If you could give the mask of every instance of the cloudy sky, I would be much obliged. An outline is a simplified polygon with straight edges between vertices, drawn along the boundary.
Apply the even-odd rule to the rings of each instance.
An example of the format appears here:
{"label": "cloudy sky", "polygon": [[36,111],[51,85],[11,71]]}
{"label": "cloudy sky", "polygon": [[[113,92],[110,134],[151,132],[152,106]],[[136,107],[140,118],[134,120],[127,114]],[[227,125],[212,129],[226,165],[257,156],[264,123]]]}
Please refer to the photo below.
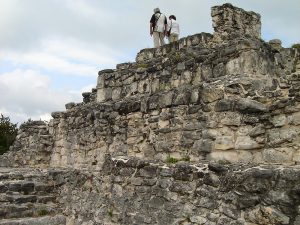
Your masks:
{"label": "cloudy sky", "polygon": [[[117,63],[134,61],[137,52],[144,48],[152,47],[152,40],[149,35],[149,21],[154,7],[160,7],[161,11],[167,15],[175,14],[181,26],[181,37],[202,32],[213,32],[211,24],[210,7],[227,2],[220,0],[99,0],[0,0],[0,113],[10,117],[14,123],[21,123],[29,119],[49,119],[51,112],[64,110],[65,104],[69,102],[82,102],[81,92],[89,91],[96,85],[97,71],[108,68],[114,68]],[[260,13],[262,17],[262,36],[266,41],[276,38],[281,39],[285,47],[290,47],[292,43],[300,43],[300,0],[230,0],[231,3],[248,11],[254,11]]]}

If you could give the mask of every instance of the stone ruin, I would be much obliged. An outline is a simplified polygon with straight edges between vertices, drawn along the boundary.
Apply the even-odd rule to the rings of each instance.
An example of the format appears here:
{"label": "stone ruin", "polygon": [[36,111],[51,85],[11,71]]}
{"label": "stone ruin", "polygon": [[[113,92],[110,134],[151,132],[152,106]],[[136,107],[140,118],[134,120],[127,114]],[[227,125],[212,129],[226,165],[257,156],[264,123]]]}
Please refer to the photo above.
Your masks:
{"label": "stone ruin", "polygon": [[119,64],[113,69],[99,71],[97,86],[90,93],[83,93],[83,103],[66,103],[66,111],[53,113],[51,122],[33,121],[22,124],[16,139],[9,152],[0,157],[0,225],[34,224],[99,225],[135,224],[190,225],[300,225],[300,57],[298,49],[282,48],[280,40],[273,40],[268,43],[261,39],[260,14],[246,11],[228,4],[211,8],[214,34],[202,33],[182,38],[178,42],[154,49],[144,49],[137,54],[136,62]]}

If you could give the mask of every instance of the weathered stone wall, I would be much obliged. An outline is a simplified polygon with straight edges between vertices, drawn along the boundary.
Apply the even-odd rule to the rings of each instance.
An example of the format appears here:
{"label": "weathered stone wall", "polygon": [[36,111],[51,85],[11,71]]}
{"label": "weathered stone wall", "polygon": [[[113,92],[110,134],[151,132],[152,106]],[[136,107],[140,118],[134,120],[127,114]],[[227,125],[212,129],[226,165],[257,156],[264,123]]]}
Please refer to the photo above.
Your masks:
{"label": "weathered stone wall", "polygon": [[257,38],[261,38],[261,17],[259,14],[252,12],[246,12],[245,10],[235,7],[230,4],[223,4],[225,5],[212,7],[211,15],[212,17],[214,31],[217,33],[215,35],[227,38],[232,38],[235,36],[243,35],[242,36],[246,35]]}
{"label": "weathered stone wall", "polygon": [[[256,14],[226,5],[212,8],[213,18],[218,16],[215,35],[203,33],[183,38],[179,42],[154,49],[144,49],[136,56],[136,62],[120,64],[114,69],[100,71],[97,86],[91,93],[83,93],[84,101],[78,104],[72,103],[66,104],[66,112],[52,112],[53,119],[47,127],[49,134],[47,152],[51,151],[50,166],[67,166],[100,168],[106,153],[116,156],[135,156],[141,158],[166,160],[171,157],[180,160],[189,160],[195,162],[203,160],[211,160],[235,162],[272,163],[294,164],[299,162],[300,106],[299,85],[300,67],[299,52],[295,49],[283,49],[278,40],[265,43],[254,34],[260,27],[260,17]],[[37,140],[30,130],[22,130],[15,144],[21,143],[25,146],[18,157],[24,159],[23,155],[37,155],[34,150],[27,154],[28,149],[37,149],[37,145],[28,148],[27,139]],[[225,41],[214,38],[231,27],[241,33]],[[247,35],[246,31],[240,28],[242,22],[246,24],[244,28],[254,35]],[[31,166],[37,163],[33,160]],[[22,136],[26,137],[23,141]]]}
{"label": "weathered stone wall", "polygon": [[[98,84],[98,100],[103,102],[71,107],[65,112],[53,114],[54,119],[50,125],[53,129],[55,145],[52,163],[56,165],[102,165],[104,152],[117,156],[128,155],[142,158],[166,160],[169,156],[180,160],[188,158],[192,161],[207,160],[223,160],[233,162],[278,163],[294,163],[299,161],[299,92],[299,53],[293,49],[274,50],[272,46],[258,40],[242,38],[210,49],[193,46],[182,48],[175,54],[171,51],[160,57],[154,53],[162,52],[170,46],[156,50],[144,50],[138,56],[141,66],[137,63],[119,65],[117,70],[105,70],[100,72]],[[195,40],[201,40],[198,35]],[[172,58],[177,54],[178,58]]]}
{"label": "weathered stone wall", "polygon": [[[0,157],[0,166],[24,166],[39,167],[34,170],[0,169],[0,202],[5,205],[0,210],[1,225],[33,224],[42,225],[46,223],[74,225],[150,224],[179,225],[300,225],[300,169],[298,165],[300,161],[300,53],[295,49],[281,48],[280,40],[273,40],[267,43],[260,39],[260,15],[227,4],[212,8],[214,35],[203,33],[184,38],[175,43],[155,49],[145,49],[138,53],[136,62],[120,64],[114,69],[100,71],[96,89],[83,94],[83,103],[66,103],[66,111],[52,113],[53,119],[47,124],[40,121],[31,121],[22,125],[14,144],[9,152]],[[38,215],[39,199],[43,199],[53,214],[49,216]],[[57,167],[42,171],[40,167]],[[28,215],[34,218],[21,218]]]}
{"label": "weathered stone wall", "polygon": [[30,121],[23,123],[20,127],[13,146],[11,146],[10,151],[0,158],[0,166],[22,166],[26,165],[40,167],[45,167],[49,166],[53,145],[53,141],[52,137],[49,133],[49,129],[48,124],[42,121]]}
{"label": "weathered stone wall", "polygon": [[134,159],[117,159],[108,157],[101,172],[81,171],[72,171],[65,174],[58,174],[55,179],[66,180],[66,184],[61,187],[61,197],[60,202],[65,205],[65,212],[68,216],[69,225],[120,224],[140,225],[145,224],[180,225],[280,225],[296,225],[300,224],[299,208],[300,204],[299,191],[300,172],[299,167],[283,167],[263,166],[259,167],[212,164],[198,164],[194,165],[188,164],[165,165],[147,161]]}
{"label": "weathered stone wall", "polygon": [[60,225],[137,225],[150,224],[173,225],[298,225],[300,221],[300,188],[300,166],[260,166],[207,163],[192,164],[188,163],[166,164],[156,161],[150,161],[133,158],[111,158],[108,154],[101,170],[72,169],[64,170],[54,169],[0,168],[0,225],[43,225],[47,224]]}

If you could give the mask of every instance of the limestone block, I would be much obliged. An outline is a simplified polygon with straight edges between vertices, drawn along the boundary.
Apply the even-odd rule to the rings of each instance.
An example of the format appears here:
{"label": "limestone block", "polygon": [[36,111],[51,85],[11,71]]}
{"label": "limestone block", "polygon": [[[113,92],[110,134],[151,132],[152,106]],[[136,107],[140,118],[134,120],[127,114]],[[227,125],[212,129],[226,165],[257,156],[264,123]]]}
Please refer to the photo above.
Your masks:
{"label": "limestone block", "polygon": [[184,71],[181,77],[180,81],[180,85],[189,84],[191,83],[192,79],[192,75],[190,71]]}
{"label": "limestone block", "polygon": [[239,150],[237,152],[237,157],[236,161],[238,162],[245,163],[253,163],[254,159],[254,154],[251,154],[253,153],[249,151]]}
{"label": "limestone block", "polygon": [[300,164],[300,148],[298,148],[297,152],[296,150],[293,156],[293,161],[297,163],[298,164]]}
{"label": "limestone block", "polygon": [[291,124],[299,126],[297,125],[300,125],[300,112],[297,112],[291,115],[291,119],[289,120],[291,120]]}
{"label": "limestone block", "polygon": [[212,70],[211,65],[202,65],[201,68],[201,72],[202,78],[204,81],[207,80],[212,77]]}
{"label": "limestone block", "polygon": [[263,125],[261,124],[260,124],[256,126],[249,132],[249,136],[251,137],[255,137],[260,135],[265,134],[266,131]]}
{"label": "limestone block", "polygon": [[270,117],[270,122],[276,127],[280,127],[284,126],[287,122],[287,117],[284,115],[277,115],[275,116],[271,118]]}
{"label": "limestone block", "polygon": [[214,151],[207,155],[207,159],[209,160],[218,161],[223,161],[233,163],[238,163],[236,162],[243,163],[252,163],[254,160],[254,156],[251,152],[242,150],[236,151],[229,150],[227,151]]}
{"label": "limestone block", "polygon": [[176,71],[181,71],[185,70],[185,64],[183,63],[178,63],[176,69],[178,70]]}
{"label": "limestone block", "polygon": [[190,220],[192,223],[201,224],[206,224],[207,220],[208,219],[201,216],[192,216],[190,219]]}
{"label": "limestone block", "polygon": [[193,145],[192,149],[197,153],[205,152],[207,153],[212,151],[213,147],[213,141],[209,139],[205,139],[203,140],[196,140]]}
{"label": "limestone block", "polygon": [[200,85],[202,81],[202,77],[201,74],[202,76],[201,72],[201,68],[199,67],[198,66],[196,73],[195,71],[194,76],[192,80],[192,84],[195,85]]}
{"label": "limestone block", "polygon": [[293,155],[293,150],[288,148],[269,148],[271,149],[267,149],[263,150],[262,155],[263,153],[263,159],[265,162],[272,163],[289,163],[292,161]]}
{"label": "limestone block", "polygon": [[222,63],[220,63],[214,67],[212,73],[213,77],[220,77],[226,75],[226,68],[224,64]]}
{"label": "limestone block", "polygon": [[158,125],[159,129],[169,127],[170,123],[168,120],[159,120]]}
{"label": "limestone block", "polygon": [[242,119],[240,114],[235,112],[228,112],[220,114],[220,117],[221,121],[220,119],[221,124],[231,126],[239,126],[241,125],[241,121]]}
{"label": "limestone block", "polygon": [[269,43],[271,46],[273,48],[277,50],[281,50],[282,48],[281,44],[282,44],[281,40],[277,39],[273,39],[269,41]]}
{"label": "limestone block", "polygon": [[210,103],[218,100],[222,98],[223,98],[224,94],[222,87],[220,87],[218,88],[206,85],[205,85],[202,90],[201,89],[200,95],[202,99],[205,103]]}
{"label": "limestone block", "polygon": [[243,150],[249,150],[256,149],[260,147],[262,147],[254,140],[250,138],[252,137],[248,136],[238,136],[236,139],[235,145],[235,149],[240,150],[238,149]]}
{"label": "limestone block", "polygon": [[[118,140],[114,141],[110,146],[109,144],[108,151],[108,152],[113,153],[122,154],[126,154],[128,150],[128,145],[122,141]],[[104,152],[106,151],[104,147],[100,148],[101,153],[100,151],[98,154],[99,155],[106,153]],[[131,144],[131,140],[129,137],[129,141]],[[132,139],[134,139],[133,137]]]}
{"label": "limestone block", "polygon": [[180,85],[180,79],[176,78],[178,77],[174,78],[173,76],[173,78],[170,82],[171,88],[178,88]]}
{"label": "limestone block", "polygon": [[217,137],[216,138],[216,139],[214,143],[214,149],[219,150],[226,150],[233,149],[234,147],[234,140],[233,136],[219,136]]}
{"label": "limestone block", "polygon": [[135,82],[135,77],[134,76],[130,76],[128,77],[122,81],[122,84],[125,85],[129,85]]}
{"label": "limestone block", "polygon": [[139,148],[142,153],[143,153],[146,158],[153,158],[155,154],[155,150],[152,144],[149,144],[149,143],[145,141],[139,145]]}
{"label": "limestone block", "polygon": [[246,52],[242,52],[238,58],[235,58],[228,61],[226,65],[226,74],[245,74],[243,73],[252,74],[261,74],[265,75],[270,73],[272,72],[272,68],[271,63],[267,58],[261,57],[260,57],[256,51],[252,50],[253,51]]}
{"label": "limestone block", "polygon": [[236,135],[241,136],[245,136],[249,135],[250,131],[254,128],[253,127],[249,125],[244,125],[246,126],[239,126],[236,132]]}
{"label": "limestone block", "polygon": [[68,110],[74,108],[76,104],[73,102],[69,102],[71,103],[67,103],[65,106],[66,109]]}
{"label": "limestone block", "polygon": [[218,101],[217,102],[215,105],[215,111],[218,112],[229,111],[233,111],[234,109],[234,101],[230,99],[222,99]]}
{"label": "limestone block", "polygon": [[273,146],[279,145],[286,142],[292,142],[298,138],[300,133],[300,129],[295,127],[288,127],[290,128],[278,129],[274,129],[268,130],[267,136],[269,141],[268,145]]}
{"label": "limestone block", "polygon": [[236,101],[235,109],[241,112],[253,113],[260,112],[266,112],[268,111],[268,107],[265,105],[257,101],[246,98],[241,98]]}
{"label": "limestone block", "polygon": [[98,76],[97,81],[97,88],[99,89],[103,89],[105,86],[105,82],[104,75],[100,75],[102,76]]}
{"label": "limestone block", "polygon": [[105,88],[105,89],[103,88],[99,88],[97,91],[97,102],[102,102],[106,101],[109,97],[110,95],[111,89]]}
{"label": "limestone block", "polygon": [[288,225],[290,220],[289,217],[288,217],[278,210],[269,206],[256,206],[256,207],[245,214],[245,218],[247,222],[248,221],[257,224],[277,224]]}
{"label": "limestone block", "polygon": [[150,87],[149,80],[147,79],[145,80],[143,80],[138,83],[138,92],[141,93],[148,93],[150,91]]}
{"label": "limestone block", "polygon": [[232,33],[237,33],[241,35],[245,35],[246,34],[256,38],[260,38],[261,32],[261,26],[260,15],[256,13],[252,12],[248,12],[242,9],[235,7],[228,3],[221,6],[212,7],[211,14],[213,23],[213,27],[216,33],[223,35],[228,35]]}
{"label": "limestone block", "polygon": [[138,83],[136,82],[132,82],[130,85],[130,89],[129,93],[126,93],[127,96],[129,96],[137,93],[138,91]]}
{"label": "limestone block", "polygon": [[134,145],[139,143],[144,140],[143,136],[135,136],[137,137],[134,136],[132,137],[127,138],[127,144],[130,145]]}
{"label": "limestone block", "polygon": [[156,93],[159,89],[159,80],[158,79],[155,79],[151,80],[151,84],[150,82],[151,88],[151,93]]}
{"label": "limestone block", "polygon": [[169,91],[169,92],[164,93],[160,96],[159,97],[159,106],[163,107],[167,107],[172,105],[174,94],[174,92],[173,91]]}
{"label": "limestone block", "polygon": [[209,154],[208,153],[207,159],[213,161],[221,161],[230,162],[232,163],[237,162],[238,157],[238,153],[235,151],[215,151],[217,152],[213,152]]}
{"label": "limestone block", "polygon": [[122,90],[121,88],[114,88],[112,92],[112,100],[116,100],[120,99]]}
{"label": "limestone block", "polygon": [[177,93],[177,95],[175,94],[173,102],[173,105],[188,105],[190,101],[191,95],[191,93],[187,91],[179,91],[181,92]]}

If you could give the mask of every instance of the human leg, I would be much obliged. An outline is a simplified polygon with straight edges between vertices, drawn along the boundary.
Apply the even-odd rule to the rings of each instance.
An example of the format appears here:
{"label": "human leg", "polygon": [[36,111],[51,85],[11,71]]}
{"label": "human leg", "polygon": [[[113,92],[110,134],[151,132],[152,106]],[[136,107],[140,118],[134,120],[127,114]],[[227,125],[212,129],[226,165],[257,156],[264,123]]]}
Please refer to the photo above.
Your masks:
{"label": "human leg", "polygon": [[173,34],[173,41],[178,41],[178,34]]}
{"label": "human leg", "polygon": [[171,43],[177,41],[178,41],[178,35],[176,34],[170,34],[169,39],[169,43]]}
{"label": "human leg", "polygon": [[164,36],[164,34],[163,33],[159,33],[160,45],[161,46],[165,45]]}
{"label": "human leg", "polygon": [[154,46],[155,48],[160,46],[160,39],[159,34],[161,34],[157,32],[153,32],[152,38],[153,37]]}

